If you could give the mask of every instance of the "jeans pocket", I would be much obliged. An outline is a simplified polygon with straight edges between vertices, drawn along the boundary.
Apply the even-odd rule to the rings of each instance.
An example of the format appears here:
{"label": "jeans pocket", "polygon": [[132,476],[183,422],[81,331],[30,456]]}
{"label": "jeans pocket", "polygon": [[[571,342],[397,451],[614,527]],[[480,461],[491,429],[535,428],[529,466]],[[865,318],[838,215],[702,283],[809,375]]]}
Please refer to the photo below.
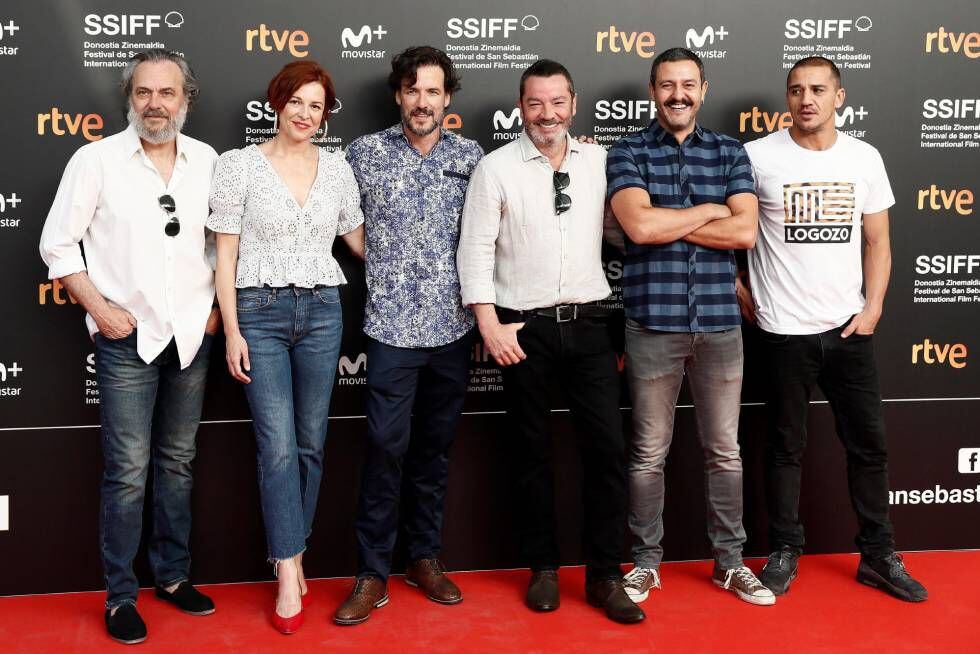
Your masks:
{"label": "jeans pocket", "polygon": [[340,302],[338,286],[325,286],[313,289],[313,293],[321,303],[325,304],[337,304]]}
{"label": "jeans pocket", "polygon": [[781,344],[787,342],[789,339],[789,335],[772,333],[760,328],[759,331],[760,337],[763,342],[770,344]]}
{"label": "jeans pocket", "polygon": [[236,308],[239,313],[247,313],[257,311],[268,307],[273,301],[274,295],[271,289],[255,288],[246,288],[237,290]]}

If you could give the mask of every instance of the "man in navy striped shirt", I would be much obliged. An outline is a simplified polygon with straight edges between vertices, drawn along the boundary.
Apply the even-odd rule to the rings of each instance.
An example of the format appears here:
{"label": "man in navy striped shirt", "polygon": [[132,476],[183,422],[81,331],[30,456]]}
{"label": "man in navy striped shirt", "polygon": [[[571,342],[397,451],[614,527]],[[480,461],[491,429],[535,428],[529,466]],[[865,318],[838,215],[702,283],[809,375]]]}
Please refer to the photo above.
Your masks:
{"label": "man in navy striped shirt", "polygon": [[709,534],[715,559],[714,582],[751,604],[772,605],[776,599],[743,563],[742,468],[737,437],[743,362],[739,309],[735,293],[736,268],[732,249],[753,247],[758,227],[758,206],[750,162],[740,142],[697,125],[696,116],[707,90],[703,65],[695,53],[679,47],[662,52],[653,62],[648,90],[656,106],[657,120],[646,130],[619,141],[609,152],[607,160],[608,195],[613,210],[627,237],[623,283],[626,312],[626,358],[633,405],[634,434],[629,469],[631,495],[630,526],[634,536],[634,569],[624,577],[626,590],[636,602],[645,600],[651,588],[660,588],[659,567],[663,552],[664,463],[672,437],[675,404],[686,373],[697,412],[698,435],[705,455]]}

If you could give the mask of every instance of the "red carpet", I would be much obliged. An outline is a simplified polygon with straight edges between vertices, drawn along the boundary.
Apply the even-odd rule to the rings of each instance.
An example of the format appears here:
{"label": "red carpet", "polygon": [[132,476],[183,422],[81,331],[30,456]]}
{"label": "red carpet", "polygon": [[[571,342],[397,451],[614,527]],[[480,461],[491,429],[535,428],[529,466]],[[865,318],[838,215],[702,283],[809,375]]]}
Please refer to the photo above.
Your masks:
{"label": "red carpet", "polygon": [[[303,652],[477,653],[545,652],[632,653],[641,652],[808,653],[905,652],[980,653],[980,551],[915,553],[905,556],[909,568],[931,592],[928,602],[911,605],[854,582],[857,555],[805,556],[793,589],[772,607],[754,607],[710,584],[710,562],[664,564],[662,571],[664,590],[654,591],[643,605],[649,617],[641,625],[617,626],[583,601],[583,568],[561,570],[562,608],[551,614],[534,614],[522,605],[527,571],[456,573],[454,577],[466,596],[462,604],[447,607],[434,604],[395,576],[390,583],[391,604],[375,611],[369,622],[353,627],[337,627],[329,619],[350,588],[350,579],[315,580],[309,584],[314,598],[301,632],[287,637],[276,633],[268,622],[274,587],[270,584],[217,585],[203,588],[216,600],[217,612],[209,617],[187,617],[143,591],[138,606],[150,630],[147,642],[127,648],[142,653]],[[103,593],[0,598],[0,653],[122,652],[128,649],[106,637],[102,614]],[[763,562],[755,560],[748,562],[756,572]]]}

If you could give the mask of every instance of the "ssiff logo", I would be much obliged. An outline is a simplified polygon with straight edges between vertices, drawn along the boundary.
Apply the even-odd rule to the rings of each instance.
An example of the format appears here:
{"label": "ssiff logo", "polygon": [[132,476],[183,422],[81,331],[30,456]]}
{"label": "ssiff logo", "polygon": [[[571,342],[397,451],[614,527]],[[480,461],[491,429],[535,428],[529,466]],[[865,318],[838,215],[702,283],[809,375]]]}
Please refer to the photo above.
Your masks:
{"label": "ssiff logo", "polygon": [[867,16],[862,16],[855,20],[847,19],[833,19],[791,18],[785,22],[784,36],[789,39],[828,39],[834,37],[838,39],[843,39],[845,35],[853,30],[860,32],[868,32],[872,27],[872,20]]}
{"label": "ssiff logo", "polygon": [[42,136],[48,134],[59,136],[68,134],[74,136],[80,133],[88,141],[96,141],[102,139],[102,135],[98,133],[104,126],[103,118],[98,114],[66,113],[53,106],[48,112],[37,114],[37,135]]}
{"label": "ssiff logo", "polygon": [[166,25],[170,28],[180,28],[184,22],[184,16],[179,11],[171,11],[164,16],[144,14],[87,14],[84,20],[84,32],[91,36],[107,36],[152,35],[153,31],[162,25]]}
{"label": "ssiff logo", "polygon": [[271,29],[264,22],[257,28],[245,29],[245,50],[251,52],[257,44],[259,50],[266,52],[276,51],[281,52],[288,50],[295,58],[304,58],[308,56],[309,36],[306,31],[283,29],[284,30]]}
{"label": "ssiff logo", "polygon": [[447,22],[446,35],[452,39],[465,38],[471,39],[482,38],[509,38],[511,34],[518,31],[518,25],[524,31],[536,31],[540,24],[539,19],[533,15],[526,15],[522,19],[512,18],[486,17],[451,18]]}
{"label": "ssiff logo", "polygon": [[948,31],[941,25],[936,32],[925,33],[925,52],[931,54],[935,45],[935,51],[942,54],[952,53],[957,54],[961,53],[969,59],[975,59],[980,57],[980,32],[958,32]]}
{"label": "ssiff logo", "polygon": [[627,32],[619,30],[614,25],[610,25],[608,30],[596,32],[596,52],[600,53],[606,51],[613,53],[634,53],[640,57],[646,59],[652,58],[655,54],[656,36],[650,31],[636,32]]}
{"label": "ssiff logo", "polygon": [[958,472],[964,474],[971,474],[980,473],[980,448],[960,448],[958,452]]}

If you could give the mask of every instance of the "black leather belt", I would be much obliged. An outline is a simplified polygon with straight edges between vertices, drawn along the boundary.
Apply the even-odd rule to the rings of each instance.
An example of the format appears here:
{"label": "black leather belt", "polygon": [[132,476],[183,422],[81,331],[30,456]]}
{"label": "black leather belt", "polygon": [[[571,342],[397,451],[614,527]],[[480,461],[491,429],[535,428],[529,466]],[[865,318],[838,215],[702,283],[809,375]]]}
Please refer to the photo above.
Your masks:
{"label": "black leather belt", "polygon": [[611,314],[609,310],[594,303],[586,304],[568,304],[542,308],[519,311],[502,307],[496,307],[498,315],[504,322],[516,322],[521,321],[531,316],[539,316],[553,319],[559,323],[569,322],[580,318],[604,318]]}

